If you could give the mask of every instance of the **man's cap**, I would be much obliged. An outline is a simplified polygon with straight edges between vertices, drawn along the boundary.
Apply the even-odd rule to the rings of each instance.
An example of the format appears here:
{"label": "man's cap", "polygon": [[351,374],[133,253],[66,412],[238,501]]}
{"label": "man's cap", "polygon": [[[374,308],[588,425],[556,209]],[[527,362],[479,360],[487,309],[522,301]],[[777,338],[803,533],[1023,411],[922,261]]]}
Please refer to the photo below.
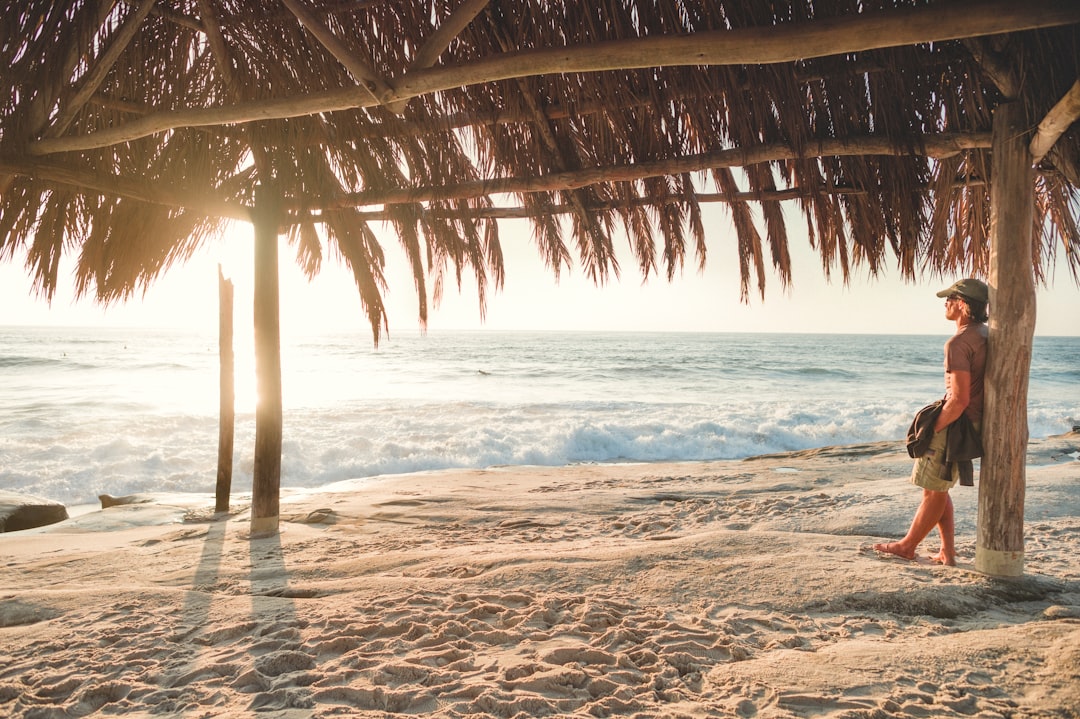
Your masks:
{"label": "man's cap", "polygon": [[978,279],[969,278],[959,280],[945,290],[937,292],[937,297],[947,297],[953,294],[957,294],[967,299],[984,304],[988,303],[989,297],[989,291],[987,285]]}

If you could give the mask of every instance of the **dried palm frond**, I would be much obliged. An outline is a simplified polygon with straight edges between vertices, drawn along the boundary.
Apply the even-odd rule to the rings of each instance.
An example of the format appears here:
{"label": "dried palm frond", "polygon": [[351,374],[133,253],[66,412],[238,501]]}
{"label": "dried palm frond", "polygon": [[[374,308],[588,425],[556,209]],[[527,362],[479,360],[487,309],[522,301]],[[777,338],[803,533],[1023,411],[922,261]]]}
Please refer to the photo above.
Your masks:
{"label": "dried palm frond", "polygon": [[[326,247],[350,266],[375,337],[386,327],[382,248],[368,222],[378,212],[398,236],[412,270],[422,325],[447,284],[473,273],[483,305],[504,280],[497,216],[527,217],[540,258],[558,277],[577,263],[597,283],[621,272],[614,247],[624,236],[642,276],[679,274],[691,244],[698,264],[732,251],[740,266],[744,300],[754,288],[763,297],[769,265],[785,287],[792,279],[785,202],[801,210],[825,273],[846,280],[855,266],[874,274],[894,263],[904,278],[958,272],[985,274],[989,263],[989,135],[994,108],[1008,97],[1022,102],[1032,129],[1080,76],[1080,15],[1070,2],[1034,0],[1020,8],[1000,0],[981,0],[974,9],[922,0],[823,0],[554,3],[535,0],[495,0],[461,19],[459,0],[342,3],[335,0],[174,0],[108,3],[85,0],[26,0],[7,12],[0,48],[0,261],[23,258],[38,290],[51,298],[64,254],[77,256],[76,290],[107,302],[129,297],[254,206],[257,186],[269,182],[281,191],[286,231],[308,276],[318,273]],[[1076,190],[1080,182],[1080,127],[1073,123],[1037,166],[1033,272],[1042,281],[1058,259],[1080,278]],[[863,20],[942,36],[870,43],[843,29]],[[700,207],[707,201],[725,204],[731,224],[705,227]],[[833,48],[809,32],[828,27],[839,39]],[[720,56],[728,45],[747,55]]]}

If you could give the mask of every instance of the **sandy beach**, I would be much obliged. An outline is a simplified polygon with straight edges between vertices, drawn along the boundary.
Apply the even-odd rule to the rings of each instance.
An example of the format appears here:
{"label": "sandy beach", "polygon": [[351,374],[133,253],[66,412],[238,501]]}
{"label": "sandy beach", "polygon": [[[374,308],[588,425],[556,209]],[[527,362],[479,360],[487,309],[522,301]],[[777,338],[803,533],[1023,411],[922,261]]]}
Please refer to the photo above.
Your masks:
{"label": "sandy beach", "polygon": [[[412,474],[340,483],[316,492],[285,493],[279,536],[251,538],[246,498],[238,496],[228,517],[213,516],[211,496],[175,495],[85,513],[52,527],[0,535],[0,715],[7,717],[132,716],[382,717],[400,715],[447,717],[1076,717],[1080,709],[1080,434],[1033,441],[1029,447],[1025,577],[1006,581],[974,572],[976,489],[955,488],[959,568],[884,558],[869,548],[874,541],[903,535],[919,497],[907,482],[911,464],[900,442],[847,446],[724,462],[517,467]],[[936,533],[920,551],[937,551]]]}

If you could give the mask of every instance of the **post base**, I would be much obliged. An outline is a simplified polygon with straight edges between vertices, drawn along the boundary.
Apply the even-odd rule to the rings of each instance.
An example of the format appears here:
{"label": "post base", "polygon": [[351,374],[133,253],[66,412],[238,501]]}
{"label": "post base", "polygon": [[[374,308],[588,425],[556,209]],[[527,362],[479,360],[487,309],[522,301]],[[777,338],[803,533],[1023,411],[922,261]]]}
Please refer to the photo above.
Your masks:
{"label": "post base", "polygon": [[987,575],[1003,577],[1019,577],[1023,575],[1023,551],[1011,551],[991,550],[977,545],[975,559],[975,569]]}
{"label": "post base", "polygon": [[251,520],[251,536],[256,537],[277,535],[279,526],[279,516],[253,518]]}

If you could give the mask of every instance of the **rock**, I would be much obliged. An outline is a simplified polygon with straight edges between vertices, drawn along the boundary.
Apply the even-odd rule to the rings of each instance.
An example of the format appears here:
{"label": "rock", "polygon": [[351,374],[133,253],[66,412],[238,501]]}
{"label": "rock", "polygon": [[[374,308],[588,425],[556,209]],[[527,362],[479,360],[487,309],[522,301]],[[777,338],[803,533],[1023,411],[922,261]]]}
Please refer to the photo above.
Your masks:
{"label": "rock", "polygon": [[1080,606],[1074,605],[1069,606],[1063,605],[1053,605],[1045,609],[1043,613],[1044,617],[1048,619],[1073,619],[1080,618]]}
{"label": "rock", "polygon": [[99,498],[103,510],[104,509],[115,506],[150,503],[154,501],[153,496],[138,494],[126,495],[118,497],[107,494],[100,494]]}
{"label": "rock", "polygon": [[8,491],[0,490],[0,532],[7,532],[23,530],[52,524],[68,519],[68,513],[66,507],[61,503],[38,497]]}
{"label": "rock", "polygon": [[337,516],[333,509],[321,508],[311,512],[301,521],[305,523],[312,524],[322,523],[329,524],[333,524],[337,522]]}
{"label": "rock", "polygon": [[321,508],[312,511],[306,515],[283,515],[281,518],[285,521],[308,524],[335,524],[338,520],[338,515],[333,509],[325,508]]}

